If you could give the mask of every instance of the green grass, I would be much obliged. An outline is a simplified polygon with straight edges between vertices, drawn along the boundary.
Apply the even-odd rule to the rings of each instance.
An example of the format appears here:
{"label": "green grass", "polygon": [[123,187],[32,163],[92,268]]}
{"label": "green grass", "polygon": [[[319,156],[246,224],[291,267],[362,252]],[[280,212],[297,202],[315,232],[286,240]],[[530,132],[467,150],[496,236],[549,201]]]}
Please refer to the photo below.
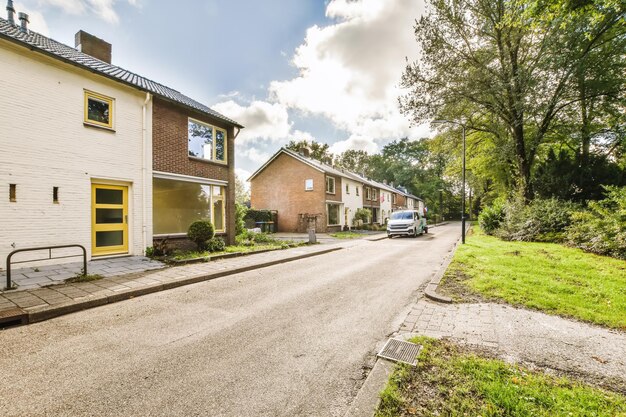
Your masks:
{"label": "green grass", "polygon": [[503,241],[477,231],[467,238],[466,245],[460,245],[443,279],[442,290],[447,293],[447,287],[460,278],[462,286],[488,299],[500,300],[513,304],[620,329],[626,329],[626,261],[595,255],[561,245],[546,243],[512,242]]}
{"label": "green grass", "polygon": [[626,416],[626,396],[598,388],[564,377],[551,376],[539,371],[533,371],[495,359],[489,358],[464,350],[448,341],[439,341],[419,336],[411,341],[424,345],[415,368],[399,364],[392,374],[385,389],[379,394],[381,399],[375,417],[412,416],[507,416],[511,417],[554,416],[580,417],[584,416],[611,417]]}
{"label": "green grass", "polygon": [[203,258],[225,254],[232,253],[250,253],[263,250],[273,250],[284,249],[300,244],[290,241],[273,241],[269,243],[255,244],[251,246],[239,245],[227,246],[224,251],[215,252],[201,251],[188,251],[175,253],[172,258],[176,260],[188,260],[192,259]]}
{"label": "green grass", "polygon": [[339,232],[330,234],[330,236],[335,238],[342,239],[354,239],[363,238],[364,234],[360,233],[356,233],[351,231],[341,231],[343,232]]}

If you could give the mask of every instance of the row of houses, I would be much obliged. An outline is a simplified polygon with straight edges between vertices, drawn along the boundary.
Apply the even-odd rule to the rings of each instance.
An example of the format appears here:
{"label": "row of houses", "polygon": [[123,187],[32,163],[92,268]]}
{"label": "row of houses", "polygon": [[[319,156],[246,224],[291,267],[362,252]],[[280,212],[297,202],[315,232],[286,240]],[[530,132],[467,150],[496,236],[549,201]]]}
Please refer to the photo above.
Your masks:
{"label": "row of houses", "polygon": [[211,219],[218,233],[229,242],[234,242],[234,182],[234,141],[242,125],[173,89],[111,64],[111,44],[83,31],[76,33],[74,48],[29,30],[27,15],[20,13],[18,23],[10,0],[7,20],[0,18],[0,168],[0,260],[16,249],[55,245],[80,244],[87,248],[89,258],[100,256],[141,255],[155,238],[182,238],[193,221],[203,218]]}
{"label": "row of houses", "polygon": [[370,222],[379,225],[385,224],[391,213],[398,210],[409,209],[420,210],[424,215],[426,210],[423,200],[409,193],[403,187],[395,187],[391,184],[380,183],[349,171],[323,163],[310,157],[306,149],[296,152],[282,147],[249,178],[251,190],[251,207],[258,209],[278,210],[278,232],[302,232],[314,227],[317,232],[332,232],[351,228],[355,225],[354,217],[358,209],[366,209],[370,211]]}

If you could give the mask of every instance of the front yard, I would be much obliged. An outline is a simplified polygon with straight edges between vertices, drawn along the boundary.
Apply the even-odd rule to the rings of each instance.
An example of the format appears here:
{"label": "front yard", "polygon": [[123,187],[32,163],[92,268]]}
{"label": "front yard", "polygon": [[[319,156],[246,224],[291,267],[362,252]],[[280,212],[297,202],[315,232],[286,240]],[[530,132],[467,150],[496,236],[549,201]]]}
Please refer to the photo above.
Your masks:
{"label": "front yard", "polygon": [[489,354],[460,347],[449,342],[422,337],[411,340],[424,346],[418,358],[418,366],[397,365],[386,387],[381,394],[381,401],[376,412],[375,417],[410,416],[567,416],[604,416],[609,417],[626,416],[626,396],[590,386],[568,377],[549,375],[540,370],[534,371],[492,358]]}
{"label": "front yard", "polygon": [[592,254],[557,244],[504,241],[484,234],[475,226],[475,232],[469,236],[465,245],[460,245],[439,287],[439,291],[458,301],[494,300],[573,318],[626,331],[626,261]]}

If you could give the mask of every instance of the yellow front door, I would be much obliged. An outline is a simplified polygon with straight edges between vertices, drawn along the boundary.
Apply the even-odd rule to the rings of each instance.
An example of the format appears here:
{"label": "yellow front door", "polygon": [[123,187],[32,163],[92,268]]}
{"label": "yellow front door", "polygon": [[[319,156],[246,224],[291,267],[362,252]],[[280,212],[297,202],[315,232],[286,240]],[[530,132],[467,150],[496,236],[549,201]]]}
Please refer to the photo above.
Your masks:
{"label": "yellow front door", "polygon": [[92,184],[92,254],[96,256],[101,255],[128,253],[128,187]]}

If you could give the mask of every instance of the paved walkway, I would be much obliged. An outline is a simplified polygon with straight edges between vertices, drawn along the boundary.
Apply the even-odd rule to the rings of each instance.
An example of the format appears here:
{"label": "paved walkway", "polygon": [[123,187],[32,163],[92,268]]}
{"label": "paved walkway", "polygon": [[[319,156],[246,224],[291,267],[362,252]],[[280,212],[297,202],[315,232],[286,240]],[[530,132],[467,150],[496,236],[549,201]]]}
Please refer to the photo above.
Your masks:
{"label": "paved walkway", "polygon": [[497,349],[501,355],[513,362],[526,362],[568,372],[590,374],[600,381],[608,381],[626,391],[626,334],[621,332],[541,313],[499,304],[488,303],[476,304],[440,304],[422,298],[413,307],[401,327],[400,332],[406,338],[416,334],[440,338],[447,338],[464,343]]}
{"label": "paved walkway", "polygon": [[[50,265],[35,266],[22,268],[12,268],[11,273],[12,283],[17,286],[17,290],[22,290],[40,288],[54,284],[58,284],[63,282],[67,279],[81,274],[83,265],[81,261]],[[87,265],[88,274],[96,274],[105,277],[111,277],[163,268],[166,266],[163,263],[140,256],[127,256],[123,257],[102,259],[89,261]],[[6,270],[0,270],[0,288],[4,288],[6,284]]]}
{"label": "paved walkway", "polygon": [[19,321],[25,323],[41,321],[64,314],[167,289],[259,268],[330,252],[343,248],[338,245],[312,245],[283,250],[279,250],[207,262],[154,270],[130,273],[117,276],[110,276],[96,281],[55,285],[45,288],[0,292],[0,328],[2,323],[13,323]]}

